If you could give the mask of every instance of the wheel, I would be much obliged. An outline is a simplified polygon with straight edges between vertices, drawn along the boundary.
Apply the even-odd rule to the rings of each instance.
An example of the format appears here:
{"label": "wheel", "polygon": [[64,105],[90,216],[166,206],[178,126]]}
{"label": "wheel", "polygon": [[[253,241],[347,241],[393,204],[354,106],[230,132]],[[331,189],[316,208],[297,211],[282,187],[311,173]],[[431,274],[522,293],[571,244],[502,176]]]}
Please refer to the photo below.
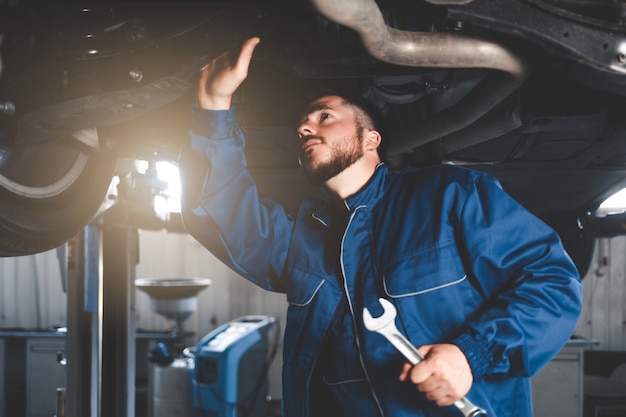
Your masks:
{"label": "wheel", "polygon": [[85,147],[81,148],[74,139],[69,138],[25,145],[14,145],[5,150],[0,149],[0,256],[4,257],[34,254],[55,248],[66,242],[88,224],[97,212],[104,200],[115,168],[115,158],[110,155],[95,152]]}

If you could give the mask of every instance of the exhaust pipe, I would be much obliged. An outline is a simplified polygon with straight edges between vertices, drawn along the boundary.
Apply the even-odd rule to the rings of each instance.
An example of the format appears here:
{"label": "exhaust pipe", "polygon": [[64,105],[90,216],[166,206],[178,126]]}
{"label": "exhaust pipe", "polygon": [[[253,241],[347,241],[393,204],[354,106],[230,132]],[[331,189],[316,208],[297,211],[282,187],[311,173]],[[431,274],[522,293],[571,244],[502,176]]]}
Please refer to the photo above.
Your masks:
{"label": "exhaust pipe", "polygon": [[503,46],[487,40],[457,33],[425,32],[413,32],[400,30],[387,26],[380,10],[374,0],[310,0],[319,13],[335,23],[343,25],[356,31],[368,52],[375,58],[391,64],[407,66],[433,68],[486,68],[500,71],[485,79],[470,93],[453,107],[442,112],[433,118],[404,130],[394,137],[387,150],[390,157],[436,140],[445,141],[445,137],[467,127],[479,119],[518,88],[528,76],[527,65],[522,58]]}

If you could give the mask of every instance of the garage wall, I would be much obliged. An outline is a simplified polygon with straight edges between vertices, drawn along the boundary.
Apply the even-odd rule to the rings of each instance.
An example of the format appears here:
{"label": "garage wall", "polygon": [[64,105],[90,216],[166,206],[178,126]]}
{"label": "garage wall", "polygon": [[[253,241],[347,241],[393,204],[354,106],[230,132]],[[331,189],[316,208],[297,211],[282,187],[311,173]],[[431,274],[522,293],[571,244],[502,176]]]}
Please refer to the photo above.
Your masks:
{"label": "garage wall", "polygon": [[[212,285],[199,294],[199,310],[184,323],[185,329],[204,335],[223,323],[247,314],[260,314],[273,315],[280,319],[285,315],[286,303],[284,295],[260,290],[227,268],[191,237],[184,234],[169,234],[164,232],[140,231],[140,261],[137,266],[136,277],[203,277],[212,279]],[[64,262],[64,258],[59,259],[56,249],[35,255],[10,258],[0,258],[0,328],[46,329],[52,326],[66,326],[65,312],[67,299],[61,277],[60,262]],[[150,310],[148,295],[138,290],[136,296],[137,327],[144,329],[164,329],[171,326],[165,319]]]}
{"label": "garage wall", "polygon": [[10,258],[0,258],[0,328],[47,329],[52,326],[66,326],[66,298],[61,277],[60,264],[66,262],[64,256],[58,257],[56,249],[35,255]]}
{"label": "garage wall", "polygon": [[595,339],[600,343],[591,349],[601,350],[622,351],[626,350],[626,237],[601,238],[596,241],[594,259],[589,271],[583,281],[583,311],[575,331],[578,336]]}

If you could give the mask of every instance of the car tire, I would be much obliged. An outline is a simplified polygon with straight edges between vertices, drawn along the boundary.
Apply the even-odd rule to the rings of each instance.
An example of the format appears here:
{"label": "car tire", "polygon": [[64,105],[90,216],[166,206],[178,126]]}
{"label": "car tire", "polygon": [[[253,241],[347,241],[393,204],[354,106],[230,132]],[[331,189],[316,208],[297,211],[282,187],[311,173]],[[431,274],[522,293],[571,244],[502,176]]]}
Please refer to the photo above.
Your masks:
{"label": "car tire", "polygon": [[6,257],[28,255],[42,252],[60,246],[81,231],[94,217],[104,200],[115,169],[115,158],[108,154],[95,152],[90,148],[77,146],[76,141],[68,139],[21,146],[13,146],[4,152],[0,160],[0,257]]}

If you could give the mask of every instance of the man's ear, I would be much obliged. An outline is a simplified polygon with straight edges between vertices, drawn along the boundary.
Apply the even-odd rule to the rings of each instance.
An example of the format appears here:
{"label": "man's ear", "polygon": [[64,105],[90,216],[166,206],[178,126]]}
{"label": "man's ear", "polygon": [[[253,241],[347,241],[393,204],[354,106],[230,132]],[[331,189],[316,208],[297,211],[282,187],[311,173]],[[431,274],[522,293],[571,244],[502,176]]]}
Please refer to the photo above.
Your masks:
{"label": "man's ear", "polygon": [[364,135],[365,149],[368,150],[375,150],[380,146],[382,138],[379,132],[375,130],[368,130]]}

